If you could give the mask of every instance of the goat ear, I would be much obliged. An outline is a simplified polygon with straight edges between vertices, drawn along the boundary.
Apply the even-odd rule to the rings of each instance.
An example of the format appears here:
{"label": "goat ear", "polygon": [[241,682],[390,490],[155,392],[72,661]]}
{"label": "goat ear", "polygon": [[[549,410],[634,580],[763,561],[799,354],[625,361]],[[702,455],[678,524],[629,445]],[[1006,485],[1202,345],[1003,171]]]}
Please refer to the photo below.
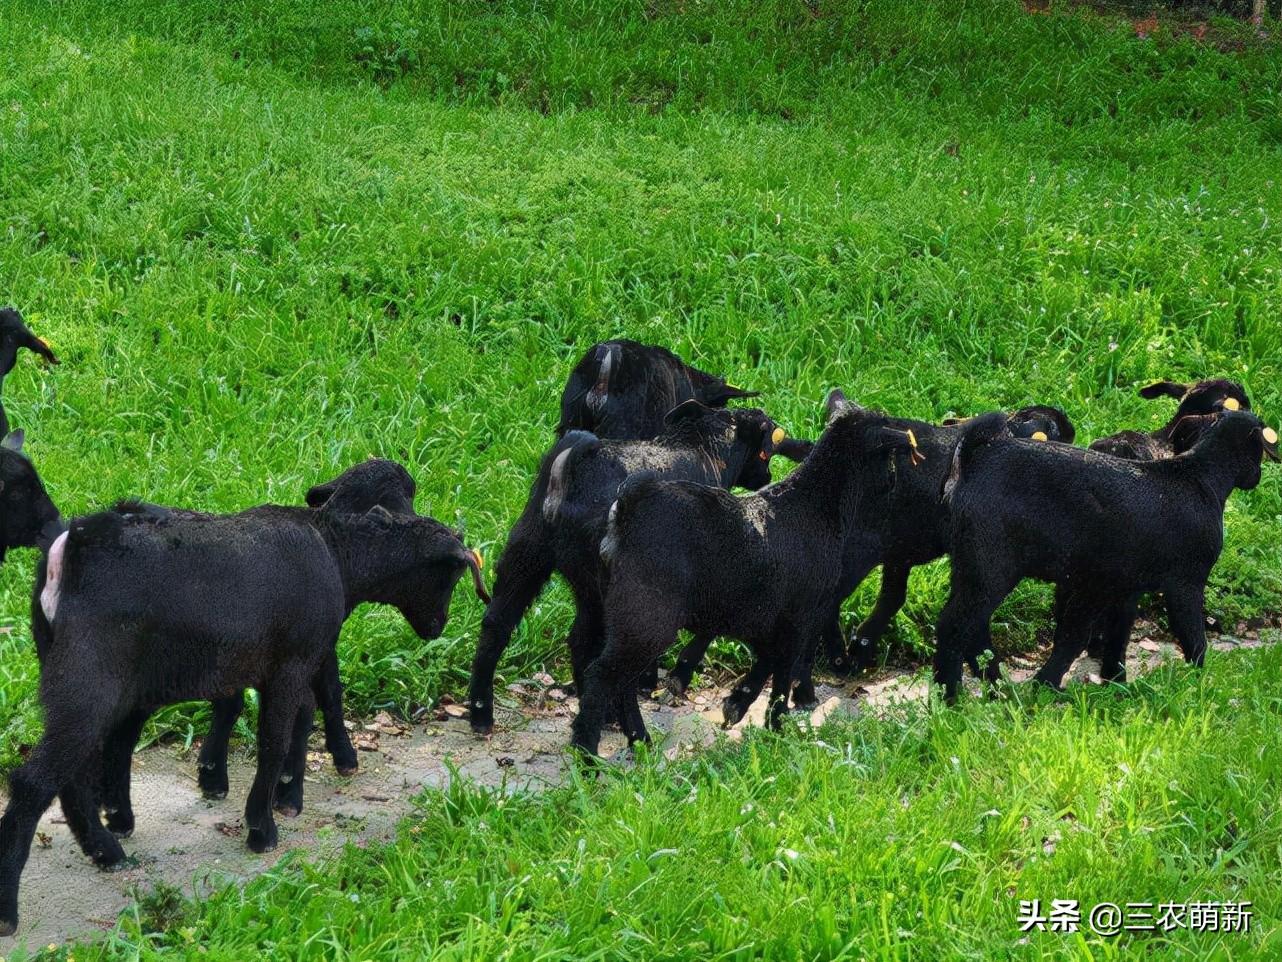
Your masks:
{"label": "goat ear", "polygon": [[1065,413],[1057,408],[1049,407],[1046,412],[1056,422],[1060,442],[1072,445],[1076,436],[1075,427]]}
{"label": "goat ear", "polygon": [[1259,430],[1263,447],[1265,457],[1275,462],[1282,461],[1282,456],[1279,451],[1279,438],[1278,434],[1272,427],[1266,426],[1261,426]]}
{"label": "goat ear", "polygon": [[729,385],[722,379],[718,378],[706,385],[699,392],[703,401],[707,404],[717,407],[724,407],[729,400],[758,397],[760,392],[746,390]]}
{"label": "goat ear", "polygon": [[474,591],[483,604],[488,606],[491,601],[491,597],[486,588],[482,571],[484,566],[483,555],[477,550],[468,548],[460,543],[459,548],[452,553],[452,557],[462,562],[469,570],[472,576]]}
{"label": "goat ear", "polygon": [[804,461],[814,447],[814,442],[795,438],[786,438],[776,446],[775,454],[797,463]]}
{"label": "goat ear", "polygon": [[333,482],[326,482],[326,483],[315,485],[306,492],[305,501],[308,506],[314,508],[318,508],[325,504],[333,494],[335,489]]}
{"label": "goat ear", "polygon": [[23,429],[17,429],[6,436],[0,443],[0,446],[21,454],[25,438]]}
{"label": "goat ear", "polygon": [[390,524],[395,522],[396,518],[388,509],[381,505],[375,505],[366,512],[365,518],[376,521],[381,523]]}
{"label": "goat ear", "polygon": [[1159,381],[1141,388],[1138,392],[1140,396],[1146,399],[1152,399],[1163,396],[1168,396],[1178,400],[1183,398],[1189,389],[1188,385],[1170,381]]}
{"label": "goat ear", "polygon": [[665,424],[673,425],[687,419],[696,419],[715,412],[714,409],[695,399],[690,399],[682,403],[667,413],[664,418]]}
{"label": "goat ear", "polygon": [[826,413],[829,418],[846,409],[850,404],[846,397],[841,389],[833,389],[828,395],[825,402]]}

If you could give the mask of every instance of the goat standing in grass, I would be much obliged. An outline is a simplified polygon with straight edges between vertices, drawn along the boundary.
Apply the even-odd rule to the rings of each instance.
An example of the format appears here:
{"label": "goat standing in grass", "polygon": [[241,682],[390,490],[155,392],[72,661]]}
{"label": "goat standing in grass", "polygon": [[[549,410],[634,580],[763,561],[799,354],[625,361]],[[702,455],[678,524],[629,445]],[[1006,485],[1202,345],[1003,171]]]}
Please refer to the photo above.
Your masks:
{"label": "goat standing in grass", "polygon": [[674,643],[683,628],[706,637],[725,635],[742,640],[752,648],[755,664],[726,700],[723,711],[727,725],[740,719],[768,679],[774,677],[768,723],[777,725],[786,705],[797,660],[816,640],[839,579],[842,550],[848,540],[879,524],[887,493],[894,487],[896,471],[912,471],[919,456],[911,434],[892,428],[886,417],[860,410],[832,396],[829,425],[804,463],[787,478],[754,494],[738,497],[717,488],[681,481],[633,480],[612,507],[601,553],[609,565],[605,648],[585,672],[579,713],[573,725],[573,746],[594,756],[605,719],[613,706],[631,743],[648,737],[630,680]]}
{"label": "goat standing in grass", "polygon": [[1262,458],[1278,459],[1278,434],[1252,414],[1232,411],[1212,416],[1193,449],[1173,458],[1143,463],[1060,444],[1037,444],[1007,436],[1000,417],[989,417],[959,445],[947,491],[953,517],[951,591],[939,620],[934,676],[951,702],[957,696],[963,661],[989,649],[991,614],[1025,576],[1056,584],[1058,591],[1054,650],[1036,678],[1054,687],[1087,644],[1093,626],[1107,614],[1105,646],[1115,659],[1124,651],[1135,615],[1135,597],[1143,591],[1164,591],[1171,629],[1189,662],[1201,666],[1205,653],[1204,600],[1206,581],[1222,549],[1224,506],[1233,489],[1252,490],[1260,480]]}
{"label": "goat standing in grass", "polygon": [[464,546],[457,534],[430,518],[397,516],[380,507],[358,514],[267,505],[229,516],[160,515],[111,510],[76,520],[49,550],[47,582],[35,602],[48,622],[48,635],[36,641],[41,660],[40,697],[46,720],[44,735],[27,761],[10,775],[10,801],[0,821],[0,934],[12,934],[18,921],[18,886],[39,817],[56,796],[81,849],[100,866],[113,866],[125,857],[119,841],[99,820],[97,791],[101,769],[115,774],[102,780],[123,794],[103,803],[122,812],[128,808],[128,772],[137,731],[150,712],[174,702],[227,696],[249,686],[260,692],[257,769],[245,809],[248,846],[259,853],[277,845],[277,829],[272,813],[280,780],[302,780],[313,708],[312,685],[348,614],[362,601],[396,606],[421,638],[437,638],[445,625],[453,587],[470,568],[478,596],[487,601],[476,555]]}

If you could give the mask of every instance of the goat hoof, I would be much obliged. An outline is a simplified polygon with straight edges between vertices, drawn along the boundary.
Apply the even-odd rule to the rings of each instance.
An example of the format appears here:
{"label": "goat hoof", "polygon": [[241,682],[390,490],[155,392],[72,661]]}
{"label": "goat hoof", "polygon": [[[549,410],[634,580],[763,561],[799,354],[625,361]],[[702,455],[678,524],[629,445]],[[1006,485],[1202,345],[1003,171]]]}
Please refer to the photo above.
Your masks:
{"label": "goat hoof", "polygon": [[276,827],[273,823],[268,829],[250,829],[246,839],[248,847],[255,853],[262,854],[274,850],[278,843],[278,835]]}
{"label": "goat hoof", "polygon": [[217,772],[212,768],[206,768],[202,766],[198,770],[198,785],[203,796],[207,799],[223,799],[228,795],[229,786],[226,771]]}
{"label": "goat hoof", "polygon": [[723,728],[729,728],[738,723],[745,715],[748,707],[728,698],[723,704],[722,708],[723,720]]}
{"label": "goat hoof", "polygon": [[8,919],[0,920],[0,938],[10,937],[15,934],[17,927],[17,920],[16,917],[13,919]]}
{"label": "goat hoof", "polygon": [[274,810],[283,817],[290,818],[297,817],[301,812],[301,807],[291,802],[277,802],[274,806]]}
{"label": "goat hoof", "polygon": [[492,719],[480,718],[473,717],[470,721],[471,728],[474,733],[481,736],[488,737],[493,734],[494,723]]}
{"label": "goat hoof", "polygon": [[347,775],[351,775],[357,770],[359,763],[355,750],[351,749],[344,751],[331,753],[332,760],[336,771],[340,774]]}
{"label": "goat hoof", "polygon": [[132,812],[118,812],[110,812],[105,820],[107,829],[117,838],[128,838],[133,834],[135,827],[135,820]]}
{"label": "goat hoof", "polygon": [[104,833],[96,838],[92,848],[91,859],[100,869],[109,870],[117,866],[126,859],[126,854],[114,835],[108,833]]}

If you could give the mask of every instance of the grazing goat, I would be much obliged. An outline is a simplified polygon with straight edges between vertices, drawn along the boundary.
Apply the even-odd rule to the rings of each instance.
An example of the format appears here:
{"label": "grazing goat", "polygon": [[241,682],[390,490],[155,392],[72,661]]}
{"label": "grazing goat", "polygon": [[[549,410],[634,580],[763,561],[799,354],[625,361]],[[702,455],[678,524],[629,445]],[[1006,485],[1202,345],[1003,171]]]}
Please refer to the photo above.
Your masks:
{"label": "grazing goat", "polygon": [[689,366],[668,350],[624,339],[602,342],[590,348],[571,372],[561,400],[561,417],[557,432],[558,438],[573,430],[589,431],[601,439],[624,440],[644,440],[656,437],[665,430],[665,416],[683,402],[694,399],[712,408],[724,408],[729,400],[756,397],[758,393],[729,386],[724,379]]}
{"label": "grazing goat", "polygon": [[105,781],[125,793],[102,803],[126,807],[130,759],[140,726],[155,709],[174,702],[219,697],[253,686],[260,694],[257,772],[246,804],[247,843],[256,853],[274,848],[278,834],[271,810],[281,777],[302,780],[313,710],[312,681],[336,643],[343,621],[359,602],[393,604],[422,638],[436,638],[446,623],[452,588],[469,568],[479,597],[487,601],[477,556],[452,531],[430,518],[395,515],[379,506],[361,515],[267,505],[235,515],[198,517],[111,510],[79,519],[49,548],[47,581],[36,600],[50,631],[38,644],[41,657],[40,697],[46,720],[44,735],[27,760],[10,776],[10,801],[0,821],[0,935],[13,933],[18,917],[18,886],[39,817],[56,796],[79,846],[100,866],[116,865],[125,855],[118,841],[99,821],[96,791],[99,768],[117,773]]}
{"label": "grazing goat", "polygon": [[584,673],[579,713],[573,725],[573,746],[593,756],[597,751],[601,728],[611,707],[617,712],[630,743],[648,738],[632,683],[641,670],[675,642],[679,630],[688,629],[703,637],[728,634],[750,645],[756,662],[723,705],[727,725],[740,719],[769,677],[773,677],[769,724],[777,725],[786,703],[797,658],[813,643],[830,609],[844,546],[880,525],[887,495],[921,457],[911,433],[892,426],[891,419],[855,408],[835,394],[829,398],[830,423],[804,463],[786,479],[742,498],[704,484],[637,478],[628,483],[611,509],[600,553],[609,566],[605,648]]}
{"label": "grazing goat", "polygon": [[[904,603],[911,568],[935,560],[947,552],[950,516],[940,494],[956,444],[976,419],[957,419],[940,426],[910,419],[890,418],[887,425],[901,431],[911,431],[926,460],[917,470],[903,474],[886,504],[886,521],[878,532],[868,532],[845,546],[841,574],[830,612],[824,624],[822,637],[828,663],[837,672],[870,667],[876,660],[879,641]],[[1075,429],[1061,410],[1038,404],[1018,410],[1006,418],[1009,431],[1015,436],[1072,443]],[[849,653],[840,628],[840,605],[878,564],[883,565],[881,589],[873,610],[853,632]],[[669,690],[682,695],[705,652],[708,642],[698,637],[683,649],[667,679]],[[807,652],[801,667],[793,703],[800,706],[815,702],[811,665],[813,652]],[[848,404],[839,390],[833,397]]]}
{"label": "grazing goat", "polygon": [[[1278,460],[1277,434],[1251,413],[1230,411],[1214,418],[1192,449],[1177,457],[1141,462],[1060,444],[1036,444],[1006,437],[1001,417],[987,418],[958,445],[949,495],[952,518],[950,597],[940,616],[934,672],[949,701],[956,699],[963,662],[990,647],[990,615],[1025,576],[1056,584],[1058,591],[1054,651],[1036,678],[1054,687],[1087,643],[1093,625],[1104,615],[1109,652],[1125,651],[1138,593],[1163,590],[1171,627],[1188,661],[1201,666],[1205,649],[1203,607],[1206,581],[1223,545],[1223,507],[1234,488],[1253,489],[1260,481],[1262,457]],[[986,675],[995,676],[995,658]]]}
{"label": "grazing goat", "polygon": [[562,573],[575,597],[576,615],[568,640],[576,686],[582,684],[582,671],[600,649],[603,627],[602,596],[606,576],[598,553],[609,507],[627,478],[638,473],[724,487],[758,488],[770,482],[769,460],[785,435],[764,412],[754,409],[715,410],[689,399],[668,414],[666,433],[651,441],[608,441],[580,431],[570,431],[545,455],[522,515],[513,528],[496,568],[494,599],[485,614],[471,675],[469,710],[472,729],[484,735],[493,729],[493,682],[495,670],[517,624],[555,571]]}
{"label": "grazing goat", "polygon": [[[32,333],[25,324],[19,312],[14,307],[1,307],[0,312],[0,389],[4,379],[15,365],[18,351],[25,348],[37,354],[50,364],[60,363],[46,342]],[[0,438],[9,434],[9,422],[2,403],[0,403]]]}
{"label": "grazing goat", "polygon": [[[395,514],[413,515],[416,484],[406,469],[394,461],[372,458],[348,469],[331,481],[313,486],[306,492],[305,501],[310,508],[323,508],[332,513],[363,513],[378,505]],[[339,774],[347,776],[354,775],[360,764],[344,724],[343,694],[336,649],[327,655],[312,686],[323,718],[326,747]],[[227,757],[229,740],[244,705],[243,691],[214,701],[210,728],[201,745],[198,761],[198,785],[206,798],[224,798],[228,791]],[[278,803],[302,810],[302,781],[292,781],[278,787]],[[130,829],[126,813],[108,811],[108,825],[126,836]]]}

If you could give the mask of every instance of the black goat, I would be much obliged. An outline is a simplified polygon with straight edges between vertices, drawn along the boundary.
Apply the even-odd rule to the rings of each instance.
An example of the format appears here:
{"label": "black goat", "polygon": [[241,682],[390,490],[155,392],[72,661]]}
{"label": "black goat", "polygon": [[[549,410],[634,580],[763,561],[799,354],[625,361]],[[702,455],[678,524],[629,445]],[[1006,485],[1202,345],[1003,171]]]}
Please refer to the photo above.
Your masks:
{"label": "black goat", "polygon": [[126,808],[130,758],[140,726],[154,709],[178,701],[215,698],[251,686],[260,693],[257,772],[246,805],[247,842],[253,851],[269,851],[278,839],[271,808],[281,777],[302,780],[313,709],[312,684],[351,609],[365,601],[395,605],[420,637],[436,638],[444,628],[453,587],[470,567],[478,595],[486,599],[477,559],[454,532],[430,518],[397,516],[378,506],[362,515],[266,505],[236,515],[200,517],[109,511],[76,520],[48,551],[48,579],[36,602],[50,630],[37,644],[41,657],[40,696],[46,720],[44,735],[26,762],[11,774],[9,803],[0,822],[0,934],[12,934],[17,922],[18,885],[39,817],[57,795],[79,846],[99,865],[112,866],[125,856],[118,840],[99,821],[96,790],[100,768],[118,773],[105,781],[126,793],[102,803]]}
{"label": "black goat", "polygon": [[[348,469],[331,481],[313,486],[304,497],[309,507],[336,513],[358,514],[380,506],[395,514],[413,515],[416,483],[406,469],[394,461],[372,458]],[[339,774],[347,776],[355,773],[359,767],[358,756],[344,725],[343,692],[336,649],[326,656],[312,688],[323,718],[326,747]],[[227,759],[229,739],[244,705],[243,692],[213,701],[210,728],[201,746],[198,761],[198,785],[207,798],[224,798],[228,791]],[[302,783],[300,779],[277,787],[277,805],[302,811]],[[132,829],[130,813],[108,810],[108,825],[117,833],[127,836]]]}
{"label": "black goat", "polygon": [[[4,379],[15,365],[17,354],[20,349],[27,349],[37,354],[50,364],[60,363],[46,342],[32,333],[25,324],[20,313],[14,307],[1,307],[0,312],[0,389]],[[0,403],[0,438],[9,434],[9,422],[2,403]]]}
{"label": "black goat", "polygon": [[843,546],[880,524],[887,496],[900,473],[910,473],[921,456],[910,433],[893,427],[890,419],[849,406],[835,393],[829,398],[830,423],[804,463],[789,477],[754,494],[738,497],[717,488],[681,481],[632,480],[612,507],[600,554],[609,566],[605,648],[585,671],[579,713],[573,725],[573,746],[594,755],[608,710],[616,710],[630,743],[648,738],[631,683],[644,667],[674,643],[679,630],[688,629],[703,637],[726,635],[741,639],[753,649],[755,664],[726,700],[723,711],[728,725],[740,719],[769,677],[774,677],[768,723],[777,725],[786,703],[797,658],[812,644],[830,610],[832,593],[838,585]]}
{"label": "black goat", "polygon": [[[987,419],[958,445],[950,494],[952,520],[950,597],[940,616],[934,676],[951,702],[957,695],[962,663],[990,647],[989,621],[994,610],[1025,576],[1054,583],[1058,588],[1054,651],[1036,678],[1055,687],[1087,642],[1093,625],[1105,616],[1107,658],[1117,658],[1125,650],[1139,592],[1163,590],[1171,627],[1188,661],[1200,666],[1205,650],[1203,607],[1206,581],[1223,545],[1223,508],[1232,489],[1253,489],[1260,480],[1262,457],[1278,459],[1277,434],[1251,413],[1229,412],[1214,418],[1192,449],[1177,457],[1141,462],[1060,444],[1035,444],[1007,437],[1001,417]],[[990,679],[996,676],[996,658],[986,672]]]}
{"label": "black goat", "polygon": [[58,510],[50,498],[35,468],[23,452],[24,434],[19,430],[6,435],[0,443],[0,564],[4,561],[8,549],[18,547],[39,547],[44,551],[64,529]]}
{"label": "black goat", "polygon": [[495,670],[517,624],[554,572],[562,573],[575,597],[576,615],[568,640],[576,686],[582,684],[582,671],[600,649],[603,630],[602,603],[605,575],[598,552],[609,508],[625,479],[640,472],[652,477],[679,478],[712,486],[758,488],[770,482],[769,461],[785,434],[764,412],[754,409],[714,410],[690,399],[669,413],[667,433],[649,441],[608,441],[578,430],[566,434],[544,457],[522,515],[513,528],[497,565],[493,602],[487,610],[472,668],[469,703],[471,725],[476,732],[487,735],[493,728],[493,681]]}
{"label": "black goat", "polygon": [[725,380],[692,367],[666,349],[625,339],[601,342],[588,349],[571,373],[561,399],[561,418],[557,430],[558,438],[573,430],[588,431],[603,439],[642,440],[658,437],[665,429],[665,415],[687,400],[696,400],[709,407],[724,408],[729,400],[756,397],[759,393],[730,386]]}
{"label": "black goat", "polygon": [[[1161,428],[1149,433],[1130,430],[1097,439],[1089,445],[1089,449],[1132,460],[1148,461],[1171,457],[1178,453],[1175,436],[1178,425],[1187,417],[1220,413],[1222,411],[1251,410],[1250,401],[1241,385],[1226,379],[1211,379],[1189,385],[1168,381],[1160,381],[1140,389],[1139,395],[1144,398],[1171,397],[1179,400],[1179,405],[1169,421]],[[1184,442],[1188,447],[1197,439],[1186,434]]]}
{"label": "black goat", "polygon": [[[955,419],[940,426],[912,419],[888,418],[887,425],[901,431],[911,431],[926,461],[917,470],[903,473],[886,503],[886,522],[877,532],[867,532],[845,546],[841,571],[832,609],[825,621],[822,637],[828,663],[837,672],[866,668],[876,662],[879,641],[904,603],[911,569],[945,555],[949,537],[949,515],[940,495],[957,442],[973,425],[976,419]],[[1046,405],[1024,407],[1005,418],[1009,430],[1014,436],[1071,443],[1075,436],[1074,427],[1062,411]],[[840,629],[840,605],[879,563],[883,566],[881,587],[874,609],[853,632],[849,652]],[[708,641],[697,637],[683,649],[667,679],[669,690],[682,695],[705,652]],[[794,701],[799,706],[815,702],[811,665],[813,652],[808,652],[800,670]],[[839,390],[833,396],[849,405]]]}
{"label": "black goat", "polygon": [[[1169,381],[1159,381],[1140,389],[1139,394],[1142,398],[1172,397],[1179,401],[1178,407],[1167,423],[1157,430],[1147,433],[1129,430],[1097,439],[1089,445],[1090,449],[1133,460],[1148,461],[1171,457],[1191,448],[1197,441],[1203,428],[1213,416],[1225,411],[1251,410],[1250,402],[1241,384],[1225,379],[1208,379],[1190,385]],[[1088,655],[1101,659],[1102,665],[1101,677],[1107,681],[1121,681],[1125,679],[1124,661],[1105,664],[1104,626],[1124,617],[1124,612],[1114,612],[1101,618],[1087,648]],[[1057,598],[1056,611],[1061,606]]]}

